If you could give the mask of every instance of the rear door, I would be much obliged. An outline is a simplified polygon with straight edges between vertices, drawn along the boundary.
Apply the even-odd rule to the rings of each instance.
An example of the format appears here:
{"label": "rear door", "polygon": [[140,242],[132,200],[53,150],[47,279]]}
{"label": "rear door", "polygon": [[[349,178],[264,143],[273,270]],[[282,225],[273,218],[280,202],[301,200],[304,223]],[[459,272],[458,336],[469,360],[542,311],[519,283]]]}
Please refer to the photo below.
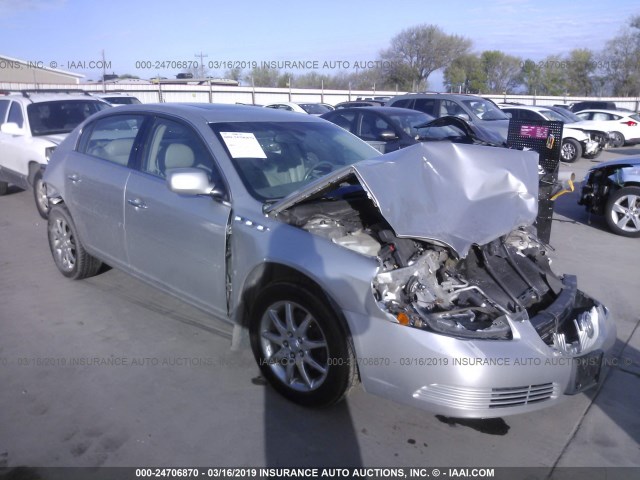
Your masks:
{"label": "rear door", "polygon": [[78,150],[69,155],[66,160],[65,201],[74,219],[81,238],[87,247],[105,261],[117,265],[126,264],[126,252],[124,246],[124,193],[127,180],[131,171],[129,167],[133,160],[143,128],[145,116],[133,114],[120,114],[101,118],[86,127],[80,139]]}
{"label": "rear door", "polygon": [[211,180],[224,190],[217,166],[205,143],[192,126],[175,119],[156,117],[141,153],[141,161],[137,170],[132,172],[127,184],[124,198],[126,247],[131,268],[139,275],[151,282],[203,308],[221,316],[226,315],[226,247],[227,227],[231,210],[229,203],[213,199],[209,196],[181,196],[169,190],[166,183],[166,173],[173,168],[199,168],[207,172]]}

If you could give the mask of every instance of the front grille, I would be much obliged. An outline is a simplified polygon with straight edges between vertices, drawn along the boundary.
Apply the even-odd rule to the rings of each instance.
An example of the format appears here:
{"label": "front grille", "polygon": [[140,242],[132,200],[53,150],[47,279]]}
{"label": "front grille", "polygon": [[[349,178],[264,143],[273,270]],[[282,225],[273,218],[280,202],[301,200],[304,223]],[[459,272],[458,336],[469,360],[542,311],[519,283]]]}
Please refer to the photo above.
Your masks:
{"label": "front grille", "polygon": [[413,394],[413,398],[455,408],[472,410],[477,409],[488,409],[521,406],[545,401],[557,397],[559,393],[559,386],[553,382],[541,384],[516,387],[488,388],[484,389],[434,384],[422,387]]}

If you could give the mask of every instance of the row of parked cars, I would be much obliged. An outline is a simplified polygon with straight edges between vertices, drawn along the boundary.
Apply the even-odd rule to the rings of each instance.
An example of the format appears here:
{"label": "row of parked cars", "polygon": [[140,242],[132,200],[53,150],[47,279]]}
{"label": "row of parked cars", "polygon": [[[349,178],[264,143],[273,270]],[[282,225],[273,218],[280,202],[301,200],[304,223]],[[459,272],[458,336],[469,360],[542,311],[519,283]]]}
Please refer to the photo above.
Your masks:
{"label": "row of parked cars", "polygon": [[[49,207],[46,234],[54,263],[64,277],[82,279],[99,273],[103,264],[111,265],[237,326],[235,336],[245,331],[261,373],[280,394],[301,405],[322,406],[339,402],[359,379],[367,391],[424,409],[457,417],[499,417],[547,407],[599,383],[603,356],[615,341],[615,326],[605,306],[577,289],[576,278],[551,271],[548,246],[539,240],[532,225],[537,216],[538,158],[535,152],[507,149],[481,138],[478,125],[467,131],[467,141],[444,135],[474,124],[461,118],[433,125],[444,133],[439,141],[419,142],[385,155],[346,129],[312,115],[238,105],[184,104],[131,105],[111,109],[99,100],[81,96],[62,99],[65,109],[49,103],[44,95],[17,96],[23,123],[8,111],[2,114],[2,140],[64,131],[73,111],[85,116],[51,154],[41,184]],[[491,103],[477,100],[485,110],[480,120],[490,123],[504,114]],[[353,110],[351,119],[361,125],[370,107]],[[38,130],[34,112],[48,110],[41,118],[47,130]],[[429,114],[408,110],[420,122],[433,121]],[[392,119],[396,108],[383,106],[386,118]],[[469,98],[468,114],[471,119],[476,100]],[[404,125],[393,135],[421,125]],[[48,124],[60,116],[58,127]]]}

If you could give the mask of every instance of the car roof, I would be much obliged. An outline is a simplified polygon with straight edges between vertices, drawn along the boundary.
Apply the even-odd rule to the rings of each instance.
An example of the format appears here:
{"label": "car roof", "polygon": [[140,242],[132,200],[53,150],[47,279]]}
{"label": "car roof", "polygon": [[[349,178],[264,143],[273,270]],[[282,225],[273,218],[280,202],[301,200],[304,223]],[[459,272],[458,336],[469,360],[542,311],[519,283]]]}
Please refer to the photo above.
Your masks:
{"label": "car roof", "polygon": [[595,108],[597,109],[588,109],[582,110],[578,112],[574,112],[577,114],[584,113],[592,113],[590,112],[599,113],[606,113],[618,115],[622,116],[636,113],[635,112],[622,110],[603,109],[599,109]]}
{"label": "car roof", "polygon": [[[342,108],[338,110],[333,111],[339,113],[350,112],[363,111],[372,112],[370,111],[386,114],[397,114],[401,113],[420,114],[424,112],[419,111],[411,109],[395,107],[379,106],[363,106],[359,107],[354,107]],[[424,115],[431,116],[427,114],[425,112]],[[327,115],[331,112],[327,112],[326,116]]]}
{"label": "car roof", "polygon": [[177,116],[195,121],[203,121],[207,123],[220,122],[266,121],[280,122],[285,121],[308,122],[324,122],[312,115],[302,115],[298,113],[268,108],[257,108],[253,106],[230,104],[186,103],[157,103],[153,104],[121,105],[116,109],[99,112],[95,117],[112,114],[135,113],[161,113]]}
{"label": "car roof", "polygon": [[78,101],[80,100],[102,102],[101,99],[81,92],[75,93],[65,93],[43,92],[30,92],[18,93],[14,92],[4,96],[0,96],[0,99],[9,99],[23,103],[35,103],[55,101]]}
{"label": "car roof", "polygon": [[90,95],[97,97],[103,98],[110,97],[126,96],[128,97],[132,96],[131,94],[124,92],[108,92],[106,93],[93,93]]}
{"label": "car roof", "polygon": [[551,108],[547,106],[540,106],[520,105],[499,105],[500,109],[502,110],[511,109],[515,109],[528,110],[538,112],[544,110],[550,110]]}
{"label": "car roof", "polygon": [[470,99],[468,98],[482,99],[486,100],[485,98],[479,95],[469,94],[440,93],[439,93],[434,92],[430,93],[412,93],[401,95],[396,96],[391,99],[392,100],[403,98],[429,98],[434,97],[446,99]]}

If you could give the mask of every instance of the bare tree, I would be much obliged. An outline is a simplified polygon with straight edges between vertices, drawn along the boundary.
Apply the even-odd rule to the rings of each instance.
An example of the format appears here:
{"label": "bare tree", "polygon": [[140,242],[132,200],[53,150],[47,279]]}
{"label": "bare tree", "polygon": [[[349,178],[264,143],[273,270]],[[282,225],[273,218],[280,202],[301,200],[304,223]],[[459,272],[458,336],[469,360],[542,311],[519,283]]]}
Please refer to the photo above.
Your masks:
{"label": "bare tree", "polygon": [[225,79],[229,79],[237,81],[240,83],[244,77],[242,68],[233,68],[235,69],[230,69],[226,71],[225,70],[224,77]]}
{"label": "bare tree", "polygon": [[449,35],[442,31],[438,26],[425,24],[405,29],[394,37],[389,48],[381,52],[381,57],[386,67],[387,81],[392,84],[399,84],[402,88],[415,90],[427,87],[428,78],[434,71],[448,67],[454,59],[468,52],[472,44],[471,40],[457,35]]}

